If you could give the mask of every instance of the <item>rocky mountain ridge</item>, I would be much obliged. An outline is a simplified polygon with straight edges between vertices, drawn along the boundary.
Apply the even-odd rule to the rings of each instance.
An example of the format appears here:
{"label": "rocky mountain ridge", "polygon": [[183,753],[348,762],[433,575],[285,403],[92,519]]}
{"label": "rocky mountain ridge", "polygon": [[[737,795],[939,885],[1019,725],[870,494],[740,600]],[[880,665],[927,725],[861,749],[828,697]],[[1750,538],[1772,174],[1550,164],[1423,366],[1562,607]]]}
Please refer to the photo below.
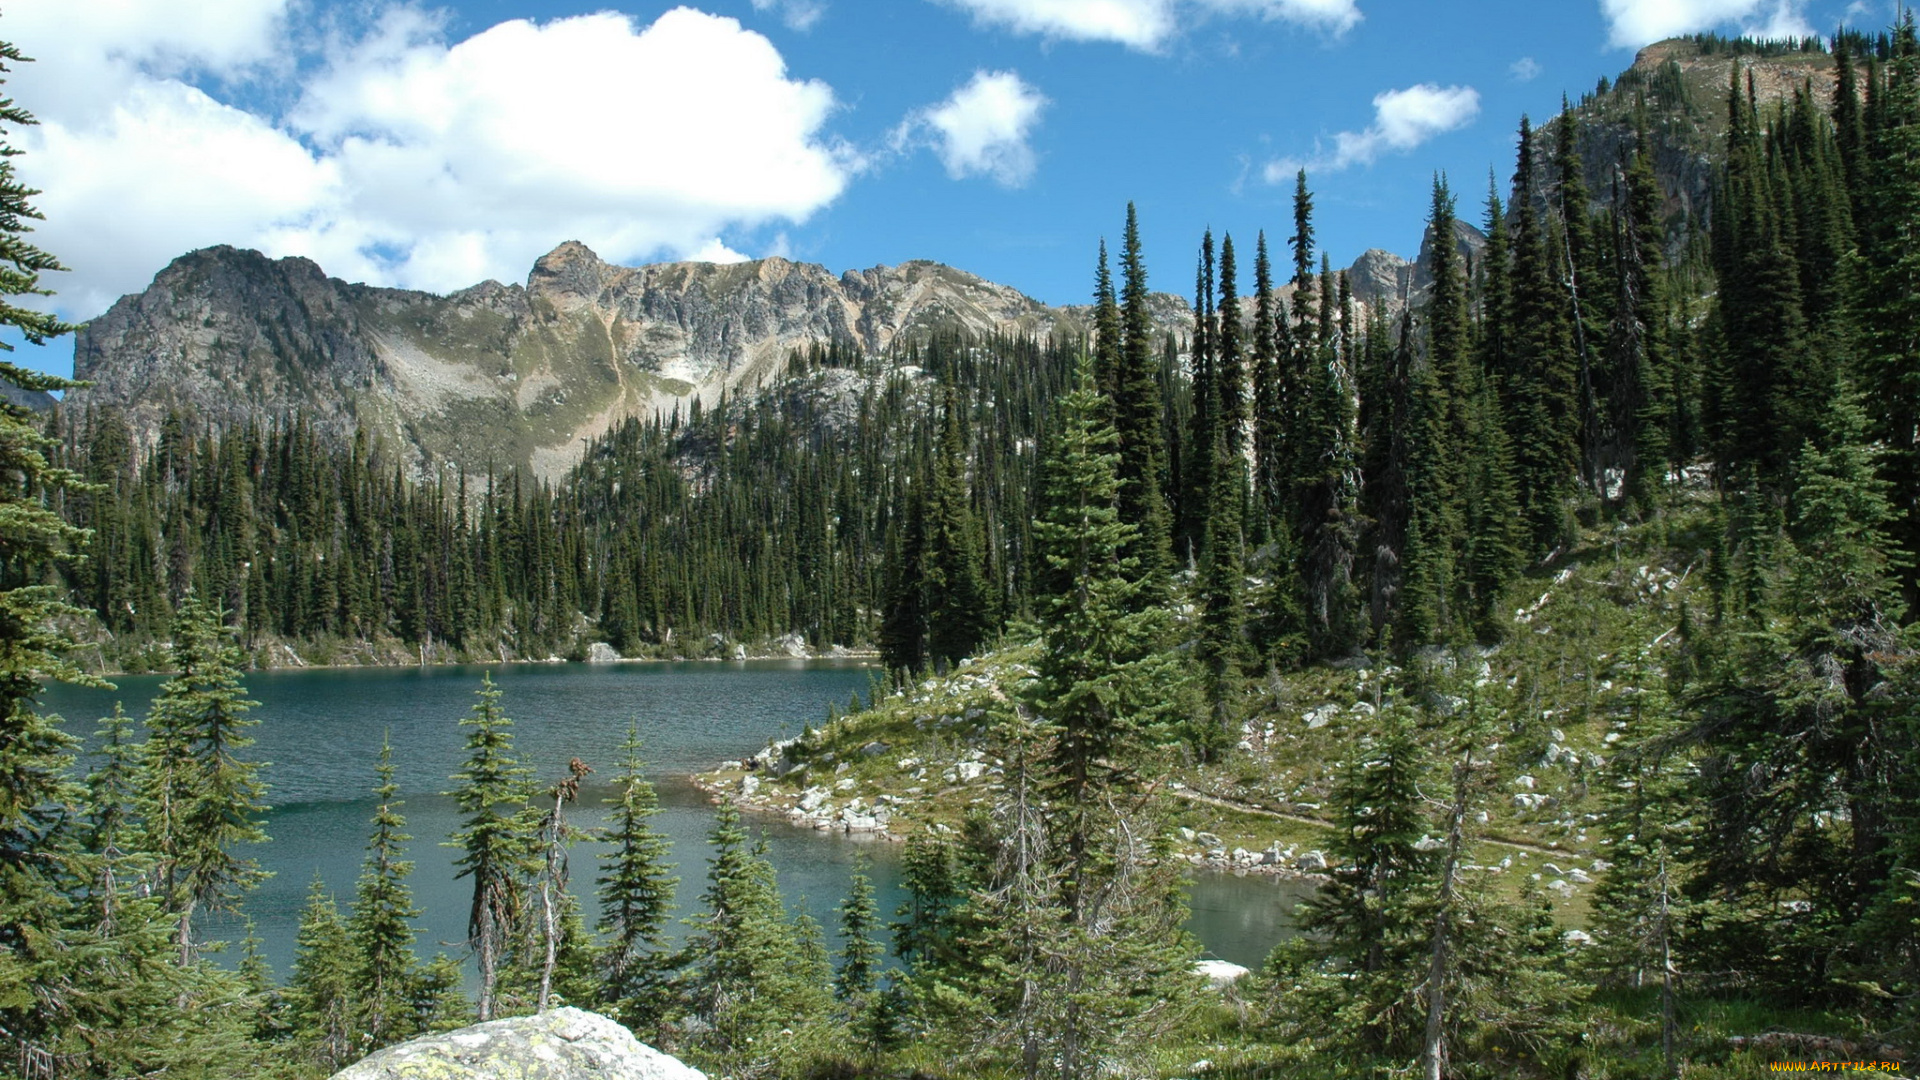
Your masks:
{"label": "rocky mountain ridge", "polygon": [[422,471],[449,461],[470,472],[520,465],[548,477],[565,470],[584,441],[631,415],[647,415],[774,377],[792,349],[814,342],[845,341],[870,354],[884,354],[901,336],[938,326],[983,333],[1082,333],[1082,314],[1048,307],[1007,287],[928,261],[832,275],[823,267],[773,258],[738,264],[672,263],[626,268],[605,263],[581,243],[567,242],[536,262],[524,286],[486,282],[446,296],[345,283],[304,258],[269,259],[257,252],[214,246],[176,258],[144,292],[126,297],[80,331],[74,372],[95,385],[68,395],[69,409],[115,408],[150,443],[173,409],[225,426],[299,414],[324,434],[343,438],[361,426],[405,449]]}
{"label": "rocky mountain ridge", "polygon": [[[420,474],[450,463],[469,473],[517,466],[554,478],[575,461],[585,441],[631,416],[648,416],[779,377],[792,351],[816,342],[848,342],[867,355],[882,355],[917,333],[945,327],[977,334],[1084,334],[1092,318],[1089,306],[1053,307],[963,271],[925,260],[833,275],[822,266],[772,258],[735,264],[671,263],[629,267],[608,264],[579,242],[566,242],[535,263],[524,285],[488,281],[445,296],[342,282],[306,258],[274,258],[222,245],[176,258],[142,293],[125,297],[79,332],[75,375],[94,384],[66,397],[68,410],[117,409],[148,445],[175,410],[223,427],[299,415],[324,435],[343,440],[362,427],[402,448]],[[1397,305],[1424,285],[1407,259],[1371,251],[1351,271],[1360,302]],[[1158,328],[1184,338],[1192,323],[1187,303],[1170,293],[1152,295]]]}

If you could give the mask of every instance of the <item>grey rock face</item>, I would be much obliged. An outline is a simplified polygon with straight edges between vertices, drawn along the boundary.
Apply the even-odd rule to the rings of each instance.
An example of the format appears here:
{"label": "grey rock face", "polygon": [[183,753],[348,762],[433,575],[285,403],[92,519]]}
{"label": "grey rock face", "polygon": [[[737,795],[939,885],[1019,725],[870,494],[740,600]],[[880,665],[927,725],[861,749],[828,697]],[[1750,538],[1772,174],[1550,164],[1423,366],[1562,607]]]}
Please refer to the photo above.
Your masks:
{"label": "grey rock face", "polygon": [[933,328],[1036,334],[1083,332],[1087,318],[1080,310],[1048,307],[1009,288],[939,264],[919,261],[832,276],[824,267],[774,258],[737,264],[673,263],[624,268],[605,263],[582,244],[569,241],[536,262],[524,286],[487,282],[446,296],[350,284],[327,277],[313,262],[218,246],[175,259],[143,293],[123,298],[82,330],[76,341],[75,375],[96,385],[69,395],[70,408],[117,408],[149,443],[174,409],[223,427],[299,415],[325,435],[342,439],[361,426],[388,440],[417,472],[451,463],[471,473],[518,464],[549,478],[566,470],[588,440],[631,416],[647,417],[698,396],[709,405],[724,391],[779,376],[791,351],[815,342],[844,341],[870,355],[883,354],[902,335]]}
{"label": "grey rock face", "polygon": [[334,1075],[333,1080],[640,1080],[706,1080],[704,1074],[637,1041],[627,1029],[607,1017],[567,1006],[533,1016],[491,1021],[440,1035],[426,1036],[380,1051]]}

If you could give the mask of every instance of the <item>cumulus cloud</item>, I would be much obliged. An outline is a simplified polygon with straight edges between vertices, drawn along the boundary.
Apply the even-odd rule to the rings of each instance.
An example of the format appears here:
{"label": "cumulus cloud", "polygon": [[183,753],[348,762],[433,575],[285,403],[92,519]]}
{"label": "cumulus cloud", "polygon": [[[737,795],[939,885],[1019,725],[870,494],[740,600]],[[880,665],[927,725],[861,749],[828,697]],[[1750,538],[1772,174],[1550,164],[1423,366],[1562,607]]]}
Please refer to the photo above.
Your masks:
{"label": "cumulus cloud", "polygon": [[1186,23],[1207,15],[1249,17],[1283,21],[1335,34],[1344,33],[1362,19],[1355,0],[941,0],[970,13],[979,23],[1057,39],[1112,42],[1143,51],[1156,51]]}
{"label": "cumulus cloud", "polygon": [[1472,122],[1480,112],[1480,96],[1473,87],[1420,84],[1403,89],[1384,91],[1374,97],[1375,121],[1362,132],[1342,131],[1333,136],[1331,148],[1320,147],[1309,159],[1291,158],[1272,161],[1263,170],[1267,183],[1280,183],[1291,179],[1300,168],[1321,172],[1337,171],[1356,165],[1370,164],[1385,152],[1405,153],[1438,135],[1460,128]]}
{"label": "cumulus cloud", "polygon": [[6,37],[37,62],[19,66],[9,77],[8,93],[29,106],[40,119],[71,119],[99,114],[125,99],[134,88],[145,81],[201,74],[229,80],[287,64],[284,40],[289,0],[198,0],[184,4],[120,0],[15,0],[4,8]]}
{"label": "cumulus cloud", "polygon": [[894,134],[895,147],[903,149],[922,142],[930,143],[953,179],[985,174],[1006,187],[1019,187],[1029,180],[1037,164],[1029,139],[1049,101],[1012,71],[980,71],[942,102],[913,112]]}
{"label": "cumulus cloud", "polygon": [[1515,80],[1521,82],[1530,82],[1541,74],[1542,66],[1530,56],[1524,57],[1510,65],[1509,69],[1510,73]]}
{"label": "cumulus cloud", "polygon": [[[678,7],[645,26],[615,12],[537,23],[516,20],[450,43],[437,19],[395,8],[366,35],[333,43],[304,74],[276,76],[289,107],[272,119],[219,102],[180,76],[257,77],[288,45],[282,8],[254,0],[252,30],[201,39],[189,33],[106,31],[81,61],[115,81],[110,101],[82,86],[39,109],[44,124],[21,134],[20,174],[45,192],[38,202],[47,218],[35,240],[75,270],[48,280],[68,316],[90,316],[189,248],[223,242],[312,257],[330,272],[351,279],[443,291],[490,277],[513,281],[561,239],[581,239],[610,260],[631,261],[666,256],[738,260],[722,236],[805,219],[838,197],[862,165],[856,154],[823,132],[837,105],[828,85],[791,77],[773,44],[732,20]],[[244,0],[213,0],[239,11]]]}
{"label": "cumulus cloud", "polygon": [[826,8],[825,0],[752,0],[753,7],[756,11],[776,13],[789,28],[798,31],[808,31],[824,15]]}
{"label": "cumulus cloud", "polygon": [[1735,28],[1744,33],[1771,38],[1809,36],[1815,32],[1804,13],[1805,0],[1601,0],[1601,11],[1608,24],[1610,45],[1633,49],[1672,36],[1724,28]]}

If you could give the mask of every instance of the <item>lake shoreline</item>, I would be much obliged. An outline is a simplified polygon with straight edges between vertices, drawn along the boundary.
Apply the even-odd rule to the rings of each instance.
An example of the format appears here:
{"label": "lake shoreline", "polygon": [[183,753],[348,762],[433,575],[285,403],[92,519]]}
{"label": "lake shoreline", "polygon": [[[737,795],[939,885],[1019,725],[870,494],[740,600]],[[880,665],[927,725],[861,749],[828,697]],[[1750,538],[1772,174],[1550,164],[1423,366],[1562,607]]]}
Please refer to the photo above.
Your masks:
{"label": "lake shoreline", "polygon": [[[863,836],[890,843],[904,843],[908,837],[892,828],[895,819],[856,814],[857,821],[804,810],[790,800],[779,801],[759,794],[765,789],[756,784],[752,791],[743,790],[740,782],[745,776],[733,776],[731,766],[739,763],[728,761],[705,773],[692,773],[680,778],[707,796],[711,802],[730,801],[742,811],[763,817],[778,819],[794,827],[823,833]],[[1281,860],[1250,862],[1222,849],[1218,855],[1206,852],[1174,852],[1169,859],[1203,873],[1262,878],[1324,887],[1333,881],[1328,873],[1305,870]]]}
{"label": "lake shoreline", "polygon": [[[869,667],[880,659],[878,649],[841,649],[823,653],[779,651],[748,651],[741,655],[719,656],[651,656],[577,660],[552,656],[544,658],[432,659],[424,663],[412,658],[377,658],[354,662],[309,662],[295,655],[296,663],[259,663],[263,649],[244,655],[243,674],[369,670],[436,670],[461,667],[492,667],[514,665],[612,667],[634,665],[699,664],[723,664],[774,660],[810,663],[845,663]],[[91,676],[107,679],[131,676],[171,676],[178,673],[172,669],[157,667],[134,671],[104,666],[86,671]]]}

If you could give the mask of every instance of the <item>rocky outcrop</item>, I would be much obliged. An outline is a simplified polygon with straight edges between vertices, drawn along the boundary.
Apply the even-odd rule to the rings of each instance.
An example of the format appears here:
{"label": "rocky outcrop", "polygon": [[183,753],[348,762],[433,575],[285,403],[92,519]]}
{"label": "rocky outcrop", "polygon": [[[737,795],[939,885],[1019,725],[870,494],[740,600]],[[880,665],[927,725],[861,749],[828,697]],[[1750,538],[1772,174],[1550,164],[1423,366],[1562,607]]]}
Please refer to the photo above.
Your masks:
{"label": "rocky outcrop", "polygon": [[443,1034],[421,1037],[378,1052],[334,1075],[333,1080],[643,1080],[705,1080],[705,1074],[639,1042],[624,1026],[604,1016],[568,1006],[531,1016],[492,1021]]}
{"label": "rocky outcrop", "polygon": [[[1761,110],[1766,113],[1804,90],[1823,113],[1830,109],[1838,81],[1833,58],[1825,52],[1734,45],[1724,41],[1707,48],[1694,39],[1676,38],[1645,46],[1618,79],[1581,98],[1575,110],[1580,122],[1578,148],[1594,210],[1612,205],[1629,156],[1638,143],[1637,129],[1644,118],[1652,144],[1654,171],[1660,188],[1670,256],[1682,254],[1694,233],[1710,222],[1714,172],[1723,156],[1728,117],[1727,96],[1730,84],[1737,81],[1744,92],[1749,85]],[[1552,176],[1554,123],[1537,123],[1531,152],[1542,176]],[[1546,194],[1538,196],[1544,209]]]}

